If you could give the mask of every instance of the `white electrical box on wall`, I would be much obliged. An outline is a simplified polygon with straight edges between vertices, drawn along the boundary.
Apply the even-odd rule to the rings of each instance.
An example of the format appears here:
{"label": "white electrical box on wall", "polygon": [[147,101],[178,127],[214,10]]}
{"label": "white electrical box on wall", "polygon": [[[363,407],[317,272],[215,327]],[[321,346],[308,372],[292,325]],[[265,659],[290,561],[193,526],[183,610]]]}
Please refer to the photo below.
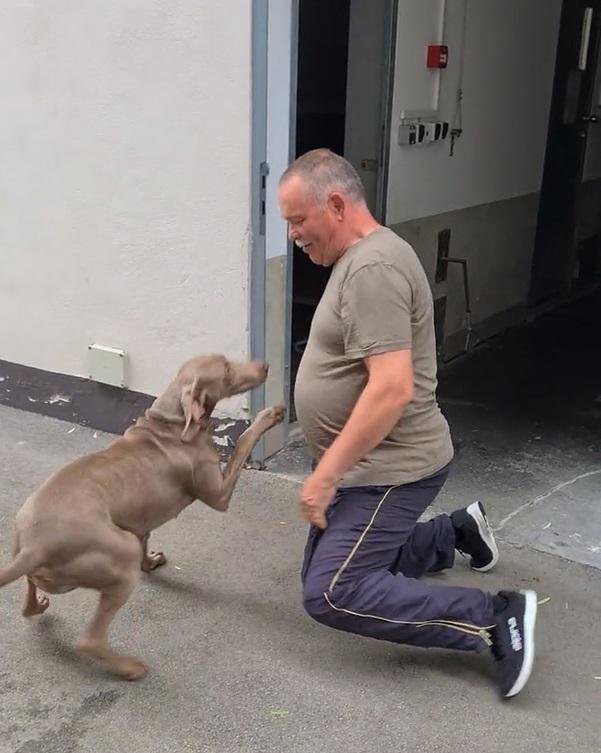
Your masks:
{"label": "white electrical box on wall", "polygon": [[433,143],[437,141],[446,139],[449,132],[449,123],[444,121],[429,121],[423,122],[416,120],[400,123],[398,135],[398,143],[402,146],[415,145]]}
{"label": "white electrical box on wall", "polygon": [[125,387],[125,366],[126,354],[123,350],[98,344],[93,344],[88,346],[89,356],[89,375],[90,379],[102,383],[119,387]]}

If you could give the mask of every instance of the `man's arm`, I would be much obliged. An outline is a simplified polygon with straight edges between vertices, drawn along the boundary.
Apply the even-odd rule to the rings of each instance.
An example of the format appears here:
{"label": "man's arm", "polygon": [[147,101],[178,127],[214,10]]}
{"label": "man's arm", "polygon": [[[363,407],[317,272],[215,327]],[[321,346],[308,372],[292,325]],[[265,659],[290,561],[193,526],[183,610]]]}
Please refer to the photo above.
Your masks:
{"label": "man's arm", "polygon": [[370,356],[364,359],[368,373],[368,381],[342,431],[324,454],[315,470],[305,484],[301,493],[301,505],[305,519],[321,528],[325,528],[325,511],[335,492],[336,485],[344,473],[364,457],[386,437],[398,421],[406,405],[412,400],[413,391],[412,350],[406,349]]}

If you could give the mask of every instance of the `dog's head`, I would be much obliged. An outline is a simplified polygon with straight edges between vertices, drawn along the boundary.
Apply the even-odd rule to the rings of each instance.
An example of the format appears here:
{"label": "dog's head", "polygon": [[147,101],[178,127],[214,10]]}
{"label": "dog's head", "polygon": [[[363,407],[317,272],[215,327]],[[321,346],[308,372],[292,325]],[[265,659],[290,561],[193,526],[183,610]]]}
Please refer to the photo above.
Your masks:
{"label": "dog's head", "polygon": [[192,358],[181,367],[175,379],[164,394],[157,399],[150,410],[150,414],[164,420],[175,420],[180,424],[183,418],[184,427],[181,437],[182,441],[189,442],[196,436],[201,427],[203,420],[207,421],[215,406],[221,399],[245,392],[265,382],[268,372],[268,365],[257,361],[240,362],[230,361],[222,355],[211,355]]}

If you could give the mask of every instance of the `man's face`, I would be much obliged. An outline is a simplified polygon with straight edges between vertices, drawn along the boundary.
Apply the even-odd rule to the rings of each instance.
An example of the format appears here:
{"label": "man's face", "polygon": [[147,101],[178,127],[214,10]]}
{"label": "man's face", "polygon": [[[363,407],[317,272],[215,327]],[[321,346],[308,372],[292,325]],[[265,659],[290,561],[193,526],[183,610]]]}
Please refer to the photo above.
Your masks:
{"label": "man's face", "polygon": [[314,264],[329,267],[338,259],[342,250],[337,248],[336,239],[339,223],[336,219],[337,210],[330,199],[325,207],[316,206],[307,193],[300,178],[293,176],[287,180],[279,187],[278,198],[281,216],[288,224],[288,236],[307,255]]}

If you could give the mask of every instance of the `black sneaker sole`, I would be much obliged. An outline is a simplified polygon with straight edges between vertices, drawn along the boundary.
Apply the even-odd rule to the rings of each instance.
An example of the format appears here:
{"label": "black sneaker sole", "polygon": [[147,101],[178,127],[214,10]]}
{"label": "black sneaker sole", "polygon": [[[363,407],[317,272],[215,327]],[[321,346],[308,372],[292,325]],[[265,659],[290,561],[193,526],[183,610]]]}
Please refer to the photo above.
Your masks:
{"label": "black sneaker sole", "polygon": [[520,592],[525,598],[525,607],[523,621],[523,663],[519,674],[510,690],[504,694],[504,698],[510,698],[518,694],[525,686],[531,674],[533,668],[535,652],[535,640],[534,636],[536,619],[538,606],[538,600],[537,593],[531,590],[520,590]]}
{"label": "black sneaker sole", "polygon": [[490,550],[491,556],[490,562],[483,566],[477,567],[472,564],[471,567],[474,571],[481,572],[486,572],[490,570],[497,564],[499,557],[499,553],[492,529],[489,524],[483,506],[479,501],[473,503],[466,508],[466,513],[473,519],[477,526],[480,536]]}

